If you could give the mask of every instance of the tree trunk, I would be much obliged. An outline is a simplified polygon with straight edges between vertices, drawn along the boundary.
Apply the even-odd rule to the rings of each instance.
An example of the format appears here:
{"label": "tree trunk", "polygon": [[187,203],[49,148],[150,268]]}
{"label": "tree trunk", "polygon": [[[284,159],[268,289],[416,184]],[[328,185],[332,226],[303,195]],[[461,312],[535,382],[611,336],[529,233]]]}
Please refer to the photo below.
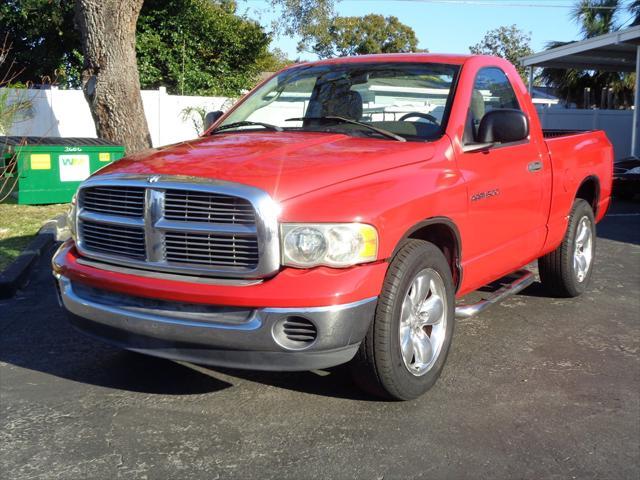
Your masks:
{"label": "tree trunk", "polygon": [[76,0],[75,11],[75,20],[81,34],[84,59],[82,78],[83,91],[92,113],[98,136],[125,145],[128,154],[151,147],[151,140],[142,103],[135,48],[136,36],[136,24],[144,0]]}

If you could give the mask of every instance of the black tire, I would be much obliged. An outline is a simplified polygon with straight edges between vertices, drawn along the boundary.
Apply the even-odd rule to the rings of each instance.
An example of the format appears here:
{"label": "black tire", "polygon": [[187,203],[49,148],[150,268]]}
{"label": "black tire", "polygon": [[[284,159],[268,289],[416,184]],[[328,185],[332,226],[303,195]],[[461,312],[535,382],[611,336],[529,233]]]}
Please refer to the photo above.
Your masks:
{"label": "black tire", "polygon": [[[572,208],[566,233],[561,245],[555,250],[538,259],[539,274],[544,288],[553,296],[564,297],[575,297],[581,295],[586,289],[592,274],[595,257],[596,234],[595,229],[594,213],[589,203],[582,199],[576,199]],[[586,273],[581,279],[574,265],[574,253],[576,249],[576,237],[580,223],[585,217],[589,220],[592,242],[592,257]]]}
{"label": "black tire", "polygon": [[[446,360],[453,336],[455,313],[455,292],[450,267],[442,252],[433,244],[423,241],[413,239],[406,242],[393,259],[389,267],[378,303],[374,320],[356,356],[350,365],[354,381],[367,392],[385,398],[399,400],[407,400],[417,398],[432,387],[440,375]],[[430,272],[435,271],[442,281],[445,300],[442,309],[445,323],[440,327],[443,338],[438,354],[433,356],[432,365],[425,373],[418,376],[412,374],[402,357],[400,342],[400,314],[405,296],[409,294],[414,278],[426,269]]]}

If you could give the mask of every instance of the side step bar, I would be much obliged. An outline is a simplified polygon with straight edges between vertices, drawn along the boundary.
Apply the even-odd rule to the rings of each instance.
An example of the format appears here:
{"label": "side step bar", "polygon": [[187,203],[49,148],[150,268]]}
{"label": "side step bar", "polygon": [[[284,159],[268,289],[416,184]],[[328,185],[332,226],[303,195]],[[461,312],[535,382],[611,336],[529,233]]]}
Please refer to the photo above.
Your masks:
{"label": "side step bar", "polygon": [[467,319],[472,317],[480,313],[490,306],[503,300],[507,297],[523,290],[534,282],[534,276],[529,270],[520,270],[510,275],[515,276],[515,279],[493,292],[486,298],[474,304],[457,306],[455,310],[456,318]]}

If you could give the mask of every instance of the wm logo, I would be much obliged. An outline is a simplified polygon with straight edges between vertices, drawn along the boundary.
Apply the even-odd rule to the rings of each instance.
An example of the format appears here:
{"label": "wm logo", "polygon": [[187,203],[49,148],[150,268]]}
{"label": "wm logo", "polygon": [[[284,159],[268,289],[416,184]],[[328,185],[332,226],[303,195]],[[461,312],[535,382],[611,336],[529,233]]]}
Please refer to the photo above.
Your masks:
{"label": "wm logo", "polygon": [[63,166],[68,167],[72,167],[78,165],[83,164],[85,161],[84,157],[69,157],[67,156],[66,158],[62,158],[61,161]]}

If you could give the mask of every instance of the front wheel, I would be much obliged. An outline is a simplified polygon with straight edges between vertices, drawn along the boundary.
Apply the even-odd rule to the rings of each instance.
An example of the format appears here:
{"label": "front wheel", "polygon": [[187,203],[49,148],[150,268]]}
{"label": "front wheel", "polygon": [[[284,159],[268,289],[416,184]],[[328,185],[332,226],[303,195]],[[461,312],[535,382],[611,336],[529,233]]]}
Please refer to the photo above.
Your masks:
{"label": "front wheel", "polygon": [[450,266],[441,251],[433,244],[417,240],[408,240],[391,262],[378,303],[375,318],[351,366],[355,382],[368,391],[379,396],[400,400],[413,399],[425,393],[436,381],[444,366],[453,335],[455,307],[454,289]]}
{"label": "front wheel", "polygon": [[576,199],[570,215],[567,231],[562,243],[557,249],[542,257],[538,261],[539,272],[543,286],[553,295],[564,297],[575,297],[583,293],[586,289],[592,273],[595,254],[595,245],[596,237],[594,216],[593,211],[589,203],[582,199]]}

